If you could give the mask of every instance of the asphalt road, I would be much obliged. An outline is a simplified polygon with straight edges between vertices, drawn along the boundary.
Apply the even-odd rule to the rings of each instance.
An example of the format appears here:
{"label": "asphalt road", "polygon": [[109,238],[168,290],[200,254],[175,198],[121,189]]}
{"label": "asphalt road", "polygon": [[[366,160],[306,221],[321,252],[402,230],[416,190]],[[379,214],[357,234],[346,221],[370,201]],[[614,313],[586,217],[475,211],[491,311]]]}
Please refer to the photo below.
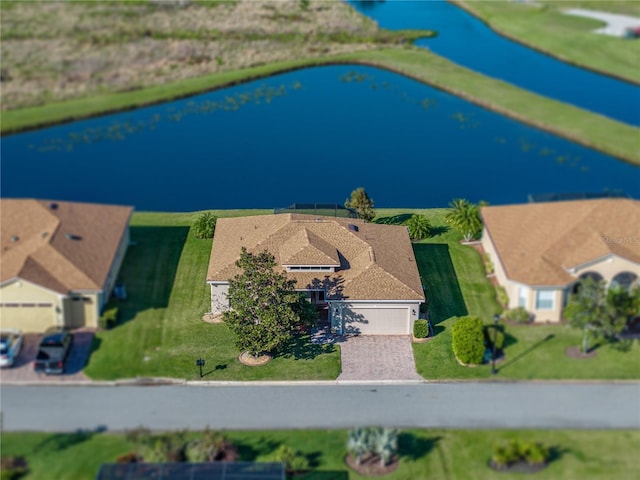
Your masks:
{"label": "asphalt road", "polygon": [[3,386],[1,393],[2,420],[4,431],[73,431],[77,429],[93,429],[122,430],[142,425],[154,429],[199,429],[205,427],[228,429],[338,428],[371,425],[406,427],[479,428],[553,428],[602,429],[640,428],[640,384],[473,383],[464,382],[403,385],[235,386]]}

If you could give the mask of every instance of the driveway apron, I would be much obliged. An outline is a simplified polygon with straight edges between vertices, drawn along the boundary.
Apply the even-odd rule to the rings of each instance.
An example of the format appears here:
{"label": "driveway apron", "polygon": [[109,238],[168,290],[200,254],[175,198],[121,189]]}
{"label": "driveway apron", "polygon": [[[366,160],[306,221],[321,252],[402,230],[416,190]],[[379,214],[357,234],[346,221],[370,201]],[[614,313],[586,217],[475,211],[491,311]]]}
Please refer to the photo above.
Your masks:
{"label": "driveway apron", "polygon": [[406,380],[418,381],[423,380],[416,370],[411,340],[409,336],[346,336],[340,343],[341,352],[342,372],[337,381]]}

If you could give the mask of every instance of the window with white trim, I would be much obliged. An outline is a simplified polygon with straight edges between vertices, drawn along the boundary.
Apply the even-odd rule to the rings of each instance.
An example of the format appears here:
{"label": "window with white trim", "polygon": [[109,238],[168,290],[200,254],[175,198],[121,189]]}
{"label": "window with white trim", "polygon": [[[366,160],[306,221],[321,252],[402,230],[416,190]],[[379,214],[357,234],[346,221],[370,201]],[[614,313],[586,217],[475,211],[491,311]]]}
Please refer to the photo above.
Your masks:
{"label": "window with white trim", "polygon": [[520,307],[527,308],[528,291],[527,287],[519,287],[518,306]]}
{"label": "window with white trim", "polygon": [[536,309],[541,310],[553,310],[555,307],[555,300],[556,292],[553,290],[536,290]]}

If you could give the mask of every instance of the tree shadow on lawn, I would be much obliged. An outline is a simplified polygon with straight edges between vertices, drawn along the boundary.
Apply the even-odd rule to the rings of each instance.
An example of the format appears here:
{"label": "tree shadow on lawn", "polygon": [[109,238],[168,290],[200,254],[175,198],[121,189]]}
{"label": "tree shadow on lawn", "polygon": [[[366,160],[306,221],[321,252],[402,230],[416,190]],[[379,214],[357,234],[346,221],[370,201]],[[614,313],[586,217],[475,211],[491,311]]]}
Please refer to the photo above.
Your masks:
{"label": "tree shadow on lawn", "polygon": [[436,325],[451,317],[468,315],[468,312],[451,258],[448,244],[414,244],[413,246],[419,271],[424,285],[431,323],[434,327],[434,335],[439,333]]}
{"label": "tree shadow on lawn", "polygon": [[408,221],[414,214],[400,214],[391,216],[378,218],[374,220],[374,223],[388,225],[404,225],[406,221]]}
{"label": "tree shadow on lawn", "polygon": [[[539,340],[522,352],[515,357],[511,359],[506,361],[501,367],[496,370],[501,371],[503,370],[538,348],[547,342],[555,338],[555,334],[550,334],[543,338]],[[505,338],[505,347],[506,349],[508,338],[509,340],[510,335],[506,335]]]}
{"label": "tree shadow on lawn", "polygon": [[442,437],[438,436],[425,438],[417,436],[412,433],[403,432],[398,435],[398,453],[401,458],[406,458],[412,461],[417,461],[425,456],[434,449]]}
{"label": "tree shadow on lawn", "polygon": [[275,355],[275,357],[290,358],[297,360],[311,360],[323,354],[329,354],[336,351],[335,345],[331,344],[319,344],[311,342],[311,336],[307,334],[296,336]]}
{"label": "tree shadow on lawn", "polygon": [[61,451],[87,441],[97,434],[104,433],[107,429],[103,426],[99,426],[92,430],[79,429],[71,433],[58,433],[48,436],[35,447],[35,450],[40,450]]}
{"label": "tree shadow on lawn", "polygon": [[188,237],[189,227],[162,227],[130,226],[131,240],[117,280],[125,285],[127,293],[127,300],[114,300],[118,307],[120,318],[118,324],[123,324],[135,318],[138,313],[145,310],[159,308],[167,308],[181,255]]}

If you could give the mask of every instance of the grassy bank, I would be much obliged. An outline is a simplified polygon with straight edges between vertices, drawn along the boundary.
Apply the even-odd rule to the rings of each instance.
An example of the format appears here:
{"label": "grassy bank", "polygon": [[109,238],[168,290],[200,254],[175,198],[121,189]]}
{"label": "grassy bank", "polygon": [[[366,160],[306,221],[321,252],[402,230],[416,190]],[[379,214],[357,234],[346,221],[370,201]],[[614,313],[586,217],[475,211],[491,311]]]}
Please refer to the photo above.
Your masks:
{"label": "grassy bank", "polygon": [[592,30],[602,27],[603,23],[592,19],[564,14],[562,10],[576,8],[595,10],[640,17],[640,3],[623,0],[594,1],[590,0],[575,0],[561,1],[537,0],[533,2],[518,2],[502,0],[486,1],[449,0],[482,20],[494,30],[502,35],[570,63],[635,83],[640,85],[640,70],[637,65],[640,54],[640,42],[593,33]]}
{"label": "grassy bank", "polygon": [[98,115],[109,112],[134,108],[194,94],[288,71],[317,65],[340,64],[364,64],[390,70],[429,84],[484,107],[634,164],[640,165],[640,129],[521,89],[501,81],[476,73],[422,49],[412,48],[390,48],[385,49],[309,59],[283,62],[231,72],[223,72],[131,92],[107,94],[95,97],[6,112],[2,114],[1,132],[8,133]]}
{"label": "grassy bank", "polygon": [[[436,336],[426,343],[414,344],[414,355],[418,372],[427,379],[478,379],[491,377],[490,364],[472,368],[460,366],[455,359],[451,346],[451,328],[457,316],[472,315],[481,317],[485,323],[491,323],[494,314],[501,311],[492,285],[486,277],[481,256],[471,247],[460,244],[461,237],[456,231],[448,229],[444,219],[446,209],[410,210],[380,209],[377,222],[403,224],[414,211],[426,215],[434,226],[437,233],[432,237],[413,246],[421,276],[427,288],[428,305]],[[567,348],[579,346],[582,338],[582,331],[563,325],[506,325],[505,359],[499,363],[497,379],[516,379],[520,380],[543,379],[640,379],[640,345],[636,341],[629,352],[621,352],[609,344],[599,343],[596,357],[585,359],[572,359],[564,353]]]}
{"label": "grassy bank", "polygon": [[[408,430],[401,433],[399,444],[400,465],[396,471],[384,477],[390,479],[444,479],[469,480],[498,478],[507,480],[521,478],[522,474],[496,473],[488,467],[493,445],[515,438],[525,441],[539,441],[553,448],[553,457],[547,468],[535,475],[536,479],[583,480],[613,478],[624,480],[636,478],[639,472],[636,460],[636,446],[640,440],[640,433],[636,431],[578,431],[564,430],[546,431],[534,430],[496,431],[460,430]],[[2,433],[3,456],[18,455],[26,457],[31,472],[23,480],[47,480],[51,478],[62,480],[83,480],[95,477],[101,464],[114,462],[117,456],[130,452],[132,448],[122,434],[91,432],[71,434],[19,433]],[[346,430],[310,430],[306,431],[280,431],[226,432],[227,436],[239,447],[240,459],[246,461],[266,461],[279,445],[284,444],[300,451],[310,460],[313,472],[296,478],[303,479],[341,480],[365,478],[350,470],[344,463],[345,447],[347,434]]]}
{"label": "grassy bank", "polygon": [[[308,337],[302,337],[282,354],[266,365],[258,368],[244,366],[236,359],[239,353],[234,344],[234,336],[224,324],[209,324],[202,321],[202,315],[210,310],[208,286],[205,282],[211,247],[211,240],[198,240],[188,231],[195,214],[135,213],[131,223],[131,244],[119,276],[127,286],[128,300],[119,303],[121,324],[113,329],[96,334],[94,349],[85,372],[93,379],[111,379],[155,376],[194,379],[200,378],[194,363],[196,358],[202,358],[206,360],[205,380],[270,380],[335,379],[340,372],[340,356],[338,347],[310,345]],[[266,214],[270,210],[214,211],[219,216]]]}

